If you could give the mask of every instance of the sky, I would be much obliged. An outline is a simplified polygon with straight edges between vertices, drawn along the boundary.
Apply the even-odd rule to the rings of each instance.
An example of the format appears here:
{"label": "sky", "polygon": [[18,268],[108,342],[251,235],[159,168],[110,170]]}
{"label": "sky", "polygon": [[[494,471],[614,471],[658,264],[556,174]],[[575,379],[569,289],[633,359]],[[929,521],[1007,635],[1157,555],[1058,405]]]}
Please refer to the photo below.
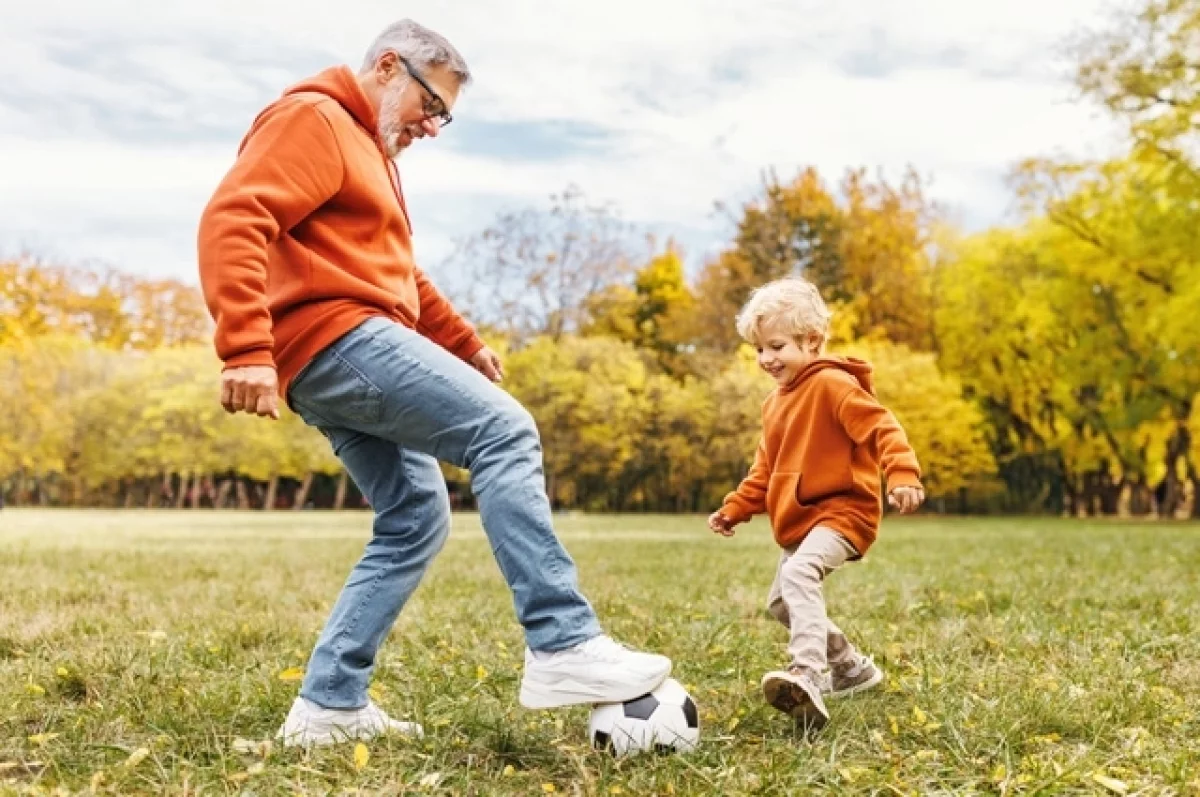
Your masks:
{"label": "sky", "polygon": [[409,2],[278,0],[126,2],[122,0],[42,0],[5,9],[0,27],[0,254],[28,253],[60,263],[101,265],[196,283],[195,232],[202,208],[235,156],[237,145],[255,114],[289,85],[335,63],[358,67],[370,40],[389,23],[407,16],[446,35],[467,59],[476,78],[455,107],[455,120],[436,141],[420,141],[398,161],[413,217],[417,261],[437,279],[458,241],[483,229],[501,212],[548,204],[549,196],[575,185],[591,201],[609,203],[636,228],[678,241],[693,269],[731,240],[731,222],[713,203],[737,206],[756,197],[767,169],[785,178],[812,164],[834,183],[847,168],[863,167],[897,180],[909,165],[930,179],[930,192],[964,228],[977,229],[1013,220],[1006,175],[1015,162],[1029,156],[1103,157],[1116,147],[1117,130],[1103,112],[1075,96],[1062,44],[1069,36],[1110,22],[1113,0],[1010,0],[1006,4],[956,0],[620,0],[574,5],[552,0],[446,0]]}

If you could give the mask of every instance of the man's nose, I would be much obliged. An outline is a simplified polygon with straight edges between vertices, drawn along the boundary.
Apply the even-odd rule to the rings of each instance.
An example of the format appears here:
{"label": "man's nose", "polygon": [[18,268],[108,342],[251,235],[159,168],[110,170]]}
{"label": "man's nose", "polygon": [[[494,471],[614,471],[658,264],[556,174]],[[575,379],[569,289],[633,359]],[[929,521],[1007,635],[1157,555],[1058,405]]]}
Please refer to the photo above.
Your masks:
{"label": "man's nose", "polygon": [[440,125],[436,119],[430,118],[422,119],[421,128],[426,135],[432,138],[436,138],[440,132]]}

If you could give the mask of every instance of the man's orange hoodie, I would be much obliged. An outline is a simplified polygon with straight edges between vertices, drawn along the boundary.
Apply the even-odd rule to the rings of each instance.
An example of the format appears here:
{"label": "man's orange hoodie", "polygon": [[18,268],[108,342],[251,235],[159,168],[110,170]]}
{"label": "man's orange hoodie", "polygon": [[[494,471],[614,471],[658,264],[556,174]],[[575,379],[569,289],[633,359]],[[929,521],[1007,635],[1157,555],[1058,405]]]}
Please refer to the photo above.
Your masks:
{"label": "man's orange hoodie", "polygon": [[206,303],[216,322],[215,347],[226,368],[251,365],[276,366],[280,393],[284,399],[292,379],[314,355],[369,317],[384,316],[412,328],[466,361],[483,347],[483,342],[414,263],[410,222],[394,165],[386,156],[377,132],[378,118],[351,69],[334,67],[292,87],[259,114],[240,145],[238,158],[203,211],[198,234],[199,271]]}
{"label": "man's orange hoodie", "polygon": [[737,524],[765,511],[769,516],[776,541],[783,548],[798,544],[816,525],[826,526],[844,535],[862,556],[875,540],[882,513],[880,471],[886,476],[888,490],[901,486],[920,486],[920,465],[898,421],[875,398],[869,363],[856,358],[823,355],[806,366],[791,383],[772,392],[762,404],[763,432],[752,469],[736,490],[726,497],[720,513]]}

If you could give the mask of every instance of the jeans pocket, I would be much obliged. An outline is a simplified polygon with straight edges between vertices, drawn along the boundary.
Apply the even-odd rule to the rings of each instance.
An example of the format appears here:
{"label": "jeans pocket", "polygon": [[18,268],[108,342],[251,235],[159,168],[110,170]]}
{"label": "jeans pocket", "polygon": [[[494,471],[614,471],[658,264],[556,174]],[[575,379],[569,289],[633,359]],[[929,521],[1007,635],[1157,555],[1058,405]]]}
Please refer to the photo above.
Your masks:
{"label": "jeans pocket", "polygon": [[306,369],[302,379],[293,384],[292,399],[297,411],[311,426],[349,426],[379,423],[383,409],[383,391],[351,362],[337,351],[330,348],[319,355]]}

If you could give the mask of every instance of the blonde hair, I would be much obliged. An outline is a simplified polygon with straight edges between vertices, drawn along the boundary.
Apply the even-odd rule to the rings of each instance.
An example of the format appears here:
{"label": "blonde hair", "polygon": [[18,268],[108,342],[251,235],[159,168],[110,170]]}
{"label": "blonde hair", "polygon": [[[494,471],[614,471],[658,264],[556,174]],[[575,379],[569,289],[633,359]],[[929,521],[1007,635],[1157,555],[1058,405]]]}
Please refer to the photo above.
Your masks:
{"label": "blonde hair", "polygon": [[756,346],[760,343],[760,327],[764,324],[771,325],[778,324],[784,332],[799,339],[814,333],[820,337],[822,347],[828,335],[832,315],[816,287],[811,283],[799,277],[787,277],[767,283],[754,291],[736,319],[737,332],[748,342]]}

